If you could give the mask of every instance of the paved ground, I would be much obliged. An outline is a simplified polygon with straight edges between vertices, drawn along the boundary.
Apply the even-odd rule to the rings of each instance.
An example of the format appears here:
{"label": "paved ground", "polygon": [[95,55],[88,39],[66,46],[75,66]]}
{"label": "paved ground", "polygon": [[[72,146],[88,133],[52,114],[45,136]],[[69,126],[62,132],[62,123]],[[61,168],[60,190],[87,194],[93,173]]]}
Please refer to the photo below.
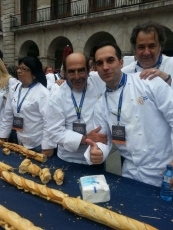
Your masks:
{"label": "paved ground", "polygon": [[121,169],[120,156],[119,152],[116,147],[117,146],[113,147],[111,151],[109,156],[108,157],[106,161],[106,171],[116,174],[121,175]]}

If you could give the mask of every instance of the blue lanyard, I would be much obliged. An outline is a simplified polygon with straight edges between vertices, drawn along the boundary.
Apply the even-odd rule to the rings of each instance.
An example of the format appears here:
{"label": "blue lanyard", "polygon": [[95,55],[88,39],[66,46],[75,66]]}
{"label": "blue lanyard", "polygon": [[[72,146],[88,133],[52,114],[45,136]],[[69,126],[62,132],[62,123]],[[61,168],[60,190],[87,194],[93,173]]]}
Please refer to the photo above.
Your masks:
{"label": "blue lanyard", "polygon": [[[127,74],[123,73],[121,80],[117,88],[117,89],[121,87],[122,86],[123,86],[122,90],[120,94],[118,106],[118,113],[116,114],[110,111],[111,113],[117,116],[117,120],[119,125],[121,113],[122,103],[124,88],[126,84],[127,80]],[[112,92],[114,91],[108,88],[106,88],[105,96],[107,105],[108,105],[108,109],[109,107],[107,98],[107,94],[106,93]]]}
{"label": "blue lanyard", "polygon": [[71,90],[71,97],[75,108],[78,120],[80,123],[81,112],[85,96],[87,87],[86,85],[83,90],[82,95],[79,106],[79,108],[76,102],[75,98],[73,94],[72,89],[68,81],[67,82],[67,83]]}
{"label": "blue lanyard", "polygon": [[[162,55],[160,55],[158,60],[157,63],[152,67],[158,69],[159,69],[162,62]],[[136,65],[142,68],[140,64],[139,63],[138,61],[136,64]],[[137,72],[136,66],[135,68],[135,72]]]}
{"label": "blue lanyard", "polygon": [[21,109],[23,103],[26,97],[29,92],[30,89],[34,87],[37,83],[33,82],[35,83],[30,84],[28,88],[28,90],[23,98],[19,104],[21,94],[22,86],[23,85],[20,86],[18,95],[17,108],[17,113],[19,113]]}

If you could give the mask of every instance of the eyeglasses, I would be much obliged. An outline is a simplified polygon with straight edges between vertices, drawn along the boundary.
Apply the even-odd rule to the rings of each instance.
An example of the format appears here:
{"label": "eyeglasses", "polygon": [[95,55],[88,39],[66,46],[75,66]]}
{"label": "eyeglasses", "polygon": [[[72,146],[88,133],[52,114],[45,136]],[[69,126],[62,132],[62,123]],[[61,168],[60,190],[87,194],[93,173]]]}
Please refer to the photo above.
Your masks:
{"label": "eyeglasses", "polygon": [[22,67],[18,66],[16,69],[17,71],[20,70],[21,72],[25,72],[30,71],[30,68],[25,67],[21,66]]}
{"label": "eyeglasses", "polygon": [[83,76],[86,72],[86,70],[83,66],[82,68],[76,69],[70,69],[67,71],[69,76],[71,77],[75,76],[76,73],[76,71],[79,76]]}

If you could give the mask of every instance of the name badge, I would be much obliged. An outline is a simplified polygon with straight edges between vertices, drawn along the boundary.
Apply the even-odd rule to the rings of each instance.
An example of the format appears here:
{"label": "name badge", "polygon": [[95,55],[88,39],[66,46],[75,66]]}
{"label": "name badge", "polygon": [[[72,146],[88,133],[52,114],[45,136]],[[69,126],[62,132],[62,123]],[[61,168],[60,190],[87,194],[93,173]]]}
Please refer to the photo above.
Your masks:
{"label": "name badge", "polygon": [[116,144],[125,144],[125,126],[118,126],[120,125],[116,126],[115,125],[113,126],[112,127],[112,142]]}
{"label": "name badge", "polygon": [[11,129],[21,131],[23,130],[23,118],[19,117],[15,117],[14,115],[13,120],[13,128]]}
{"label": "name badge", "polygon": [[86,135],[86,124],[80,123],[73,123],[73,131],[74,131],[83,135]]}

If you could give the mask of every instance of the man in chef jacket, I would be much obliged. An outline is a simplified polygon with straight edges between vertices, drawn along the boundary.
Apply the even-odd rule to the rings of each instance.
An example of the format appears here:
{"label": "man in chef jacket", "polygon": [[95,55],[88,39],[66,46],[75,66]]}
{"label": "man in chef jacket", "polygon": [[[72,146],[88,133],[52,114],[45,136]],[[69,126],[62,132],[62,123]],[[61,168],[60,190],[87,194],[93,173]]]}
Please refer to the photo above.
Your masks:
{"label": "man in chef jacket", "polygon": [[108,138],[107,144],[95,142],[87,137],[86,142],[90,145],[85,153],[85,157],[88,164],[98,164],[103,163],[110,150],[112,142],[116,144],[121,154],[125,159],[122,170],[122,175],[142,182],[157,186],[161,186],[162,177],[162,173],[167,164],[173,164],[173,91],[171,87],[158,76],[151,81],[147,79],[142,81],[139,77],[139,72],[130,74],[126,74],[121,71],[123,61],[120,48],[116,45],[109,42],[103,42],[94,47],[94,59],[97,71],[101,78],[106,84],[106,91],[95,106],[94,119],[94,124],[96,128],[99,124],[101,128],[100,132],[106,134]]}
{"label": "man in chef jacket", "polygon": [[65,60],[63,64],[66,77],[67,80],[60,86],[59,86],[57,90],[53,90],[50,96],[46,120],[45,123],[44,136],[42,144],[43,153],[49,156],[53,155],[53,150],[58,144],[58,149],[57,154],[59,158],[65,161],[78,163],[87,164],[87,163],[84,157],[84,153],[88,146],[87,147],[86,139],[89,138],[94,141],[106,143],[107,139],[105,134],[98,133],[101,128],[99,124],[98,127],[94,128],[93,121],[93,113],[95,105],[98,100],[105,91],[105,84],[98,75],[94,75],[94,73],[88,77],[89,73],[89,67],[87,59],[83,54],[79,53],[71,53]]}

